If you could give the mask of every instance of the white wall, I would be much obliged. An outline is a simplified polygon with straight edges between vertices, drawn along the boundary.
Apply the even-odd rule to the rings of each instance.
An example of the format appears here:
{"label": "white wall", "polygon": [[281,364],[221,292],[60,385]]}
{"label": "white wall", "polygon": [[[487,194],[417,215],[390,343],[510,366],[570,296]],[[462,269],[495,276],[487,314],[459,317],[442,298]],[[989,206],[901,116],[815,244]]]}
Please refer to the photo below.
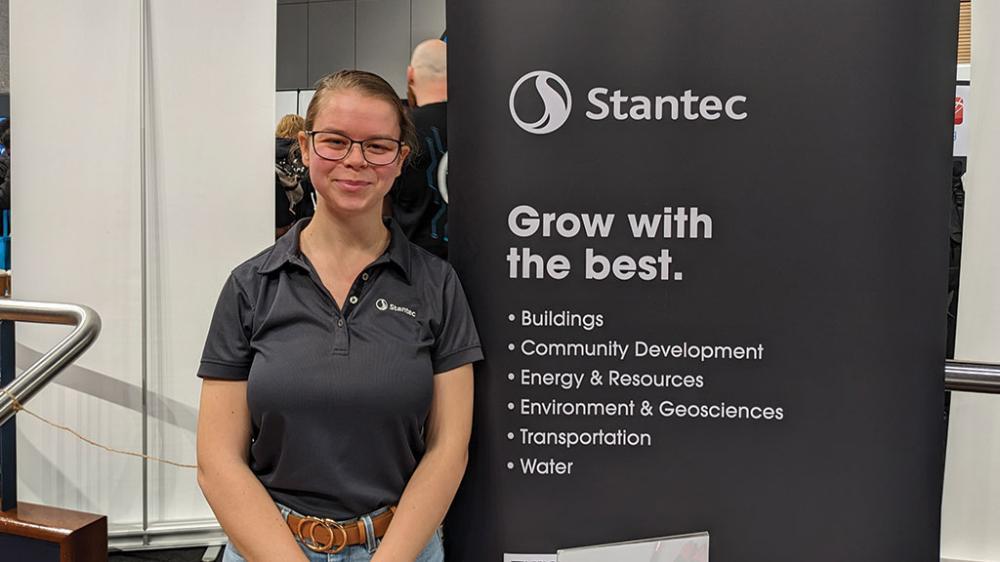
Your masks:
{"label": "white wall", "polygon": [[[73,0],[14,0],[10,5],[12,110],[19,117],[11,122],[17,162],[12,171],[14,298],[90,304],[103,318],[103,332],[96,345],[77,362],[90,393],[55,384],[45,389],[28,407],[47,417],[72,426],[94,439],[122,448],[137,449],[141,446],[141,421],[134,395],[125,394],[115,401],[93,397],[107,381],[129,390],[140,385],[139,309],[140,303],[139,191],[140,175],[139,16],[138,3],[103,0],[80,3]],[[108,455],[23,415],[18,417],[19,491],[20,500],[110,514],[113,521],[140,521],[141,464],[133,459]],[[19,365],[31,359],[31,350],[45,352],[68,330],[20,324],[17,333]]]}
{"label": "white wall", "polygon": [[[273,243],[274,199],[274,144],[272,116],[274,112],[275,6],[274,0],[173,0],[149,2],[150,64],[149,145],[150,229],[150,376],[152,396],[164,399],[151,401],[150,441],[153,454],[195,462],[193,415],[197,407],[200,382],[195,376],[209,320],[220,288],[231,268]],[[154,463],[151,467],[151,520],[159,521],[212,516],[196,485],[193,471]]]}
{"label": "white wall", "polygon": [[[93,306],[103,318],[103,331],[96,345],[28,406],[111,446],[136,450],[141,447],[142,300],[142,187],[140,65],[140,1],[12,0],[11,5],[11,76],[17,163],[13,172],[14,298],[76,302]],[[229,269],[271,243],[273,232],[273,151],[275,8],[274,0],[174,0],[149,3],[146,69],[147,294],[149,439],[150,453],[189,463],[195,462],[194,434],[199,387],[195,372],[216,296]],[[141,521],[142,461],[92,448],[24,416],[19,416],[19,492],[22,500],[107,514],[112,530],[132,528]],[[149,471],[151,525],[211,517],[196,486],[194,470],[152,465]],[[29,361],[34,351],[45,351],[66,329],[18,326],[19,365]]]}
{"label": "white wall", "polygon": [[[973,2],[971,86],[973,102],[966,116],[971,125],[969,167],[965,177],[966,199],[960,295],[956,344],[956,359],[1000,363],[1000,261],[997,250],[1000,239],[1000,167],[1000,107],[996,100],[1000,99],[1000,6],[995,2]],[[991,561],[1000,560],[1000,396],[953,393],[942,517],[942,556],[962,560]]]}
{"label": "white wall", "polygon": [[297,114],[305,118],[308,107],[316,90],[306,89],[308,90],[288,90],[275,92],[275,105],[274,122],[275,128],[284,115],[293,114]]}
{"label": "white wall", "polygon": [[283,116],[289,114],[298,114],[298,95],[296,91],[279,91],[275,93],[275,107],[274,122],[275,126],[278,124]]}

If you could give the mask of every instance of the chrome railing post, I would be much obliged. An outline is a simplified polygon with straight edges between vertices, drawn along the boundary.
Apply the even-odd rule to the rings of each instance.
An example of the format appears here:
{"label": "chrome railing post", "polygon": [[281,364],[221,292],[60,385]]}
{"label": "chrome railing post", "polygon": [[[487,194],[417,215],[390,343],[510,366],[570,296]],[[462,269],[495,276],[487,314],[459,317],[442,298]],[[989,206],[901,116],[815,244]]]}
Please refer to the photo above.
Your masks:
{"label": "chrome railing post", "polygon": [[101,321],[96,312],[90,308],[82,305],[32,302],[0,299],[0,320],[7,320],[23,322],[69,325],[75,326],[72,332],[4,388],[5,392],[0,394],[0,426],[15,415],[15,401],[23,405],[28,401],[61,370],[71,363],[95,341],[100,331]]}

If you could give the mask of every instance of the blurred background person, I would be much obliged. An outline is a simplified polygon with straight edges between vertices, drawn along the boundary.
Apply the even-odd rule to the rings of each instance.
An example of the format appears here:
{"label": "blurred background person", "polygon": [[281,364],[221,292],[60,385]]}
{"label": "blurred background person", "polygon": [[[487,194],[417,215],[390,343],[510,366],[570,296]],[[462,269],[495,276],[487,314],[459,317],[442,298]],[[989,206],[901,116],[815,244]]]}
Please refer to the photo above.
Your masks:
{"label": "blurred background person", "polygon": [[10,119],[3,119],[0,123],[0,211],[9,211],[11,204],[10,196],[11,162],[11,146],[10,123]]}
{"label": "blurred background person", "polygon": [[313,216],[315,209],[315,199],[313,187],[309,179],[307,167],[302,162],[301,153],[297,138],[298,133],[304,129],[304,120],[300,115],[288,114],[279,121],[275,133],[276,140],[275,163],[275,238],[281,237],[299,219]]}
{"label": "blurred background person", "polygon": [[447,128],[447,66],[446,43],[437,39],[421,42],[414,50],[407,71],[408,95],[412,118],[416,127],[419,145],[393,186],[385,206],[386,213],[391,214],[411,241],[447,260],[448,242],[447,213],[448,199],[446,182]]}

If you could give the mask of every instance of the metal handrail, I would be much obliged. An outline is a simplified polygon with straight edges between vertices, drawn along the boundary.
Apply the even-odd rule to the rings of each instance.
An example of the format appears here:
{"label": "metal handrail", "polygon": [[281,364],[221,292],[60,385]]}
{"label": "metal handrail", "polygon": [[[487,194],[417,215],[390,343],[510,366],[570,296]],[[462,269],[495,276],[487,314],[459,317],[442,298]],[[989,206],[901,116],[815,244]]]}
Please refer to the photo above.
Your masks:
{"label": "metal handrail", "polygon": [[947,361],[945,367],[945,390],[1000,394],[1000,365],[993,364],[952,361]]}
{"label": "metal handrail", "polygon": [[71,304],[34,302],[0,299],[0,320],[6,320],[50,324],[71,325],[76,326],[71,333],[10,383],[6,388],[9,393],[0,393],[0,427],[15,415],[15,400],[21,404],[26,403],[61,370],[71,363],[95,341],[101,329],[101,320],[97,313],[87,306]]}

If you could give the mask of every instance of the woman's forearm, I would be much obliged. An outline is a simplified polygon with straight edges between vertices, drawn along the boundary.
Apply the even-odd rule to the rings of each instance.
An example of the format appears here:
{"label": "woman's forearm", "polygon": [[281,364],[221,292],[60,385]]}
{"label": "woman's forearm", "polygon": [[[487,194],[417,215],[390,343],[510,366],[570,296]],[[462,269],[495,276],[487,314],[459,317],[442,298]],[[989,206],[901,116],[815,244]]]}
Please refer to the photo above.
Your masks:
{"label": "woman's forearm", "polygon": [[245,463],[239,462],[221,463],[199,465],[198,480],[204,494],[226,534],[242,556],[250,562],[307,562],[307,558],[300,549],[276,506],[260,482]]}
{"label": "woman's forearm", "polygon": [[444,450],[427,452],[418,465],[405,489],[390,527],[371,562],[412,562],[425,547],[442,521],[457,491],[467,465],[467,449],[454,451]]}

